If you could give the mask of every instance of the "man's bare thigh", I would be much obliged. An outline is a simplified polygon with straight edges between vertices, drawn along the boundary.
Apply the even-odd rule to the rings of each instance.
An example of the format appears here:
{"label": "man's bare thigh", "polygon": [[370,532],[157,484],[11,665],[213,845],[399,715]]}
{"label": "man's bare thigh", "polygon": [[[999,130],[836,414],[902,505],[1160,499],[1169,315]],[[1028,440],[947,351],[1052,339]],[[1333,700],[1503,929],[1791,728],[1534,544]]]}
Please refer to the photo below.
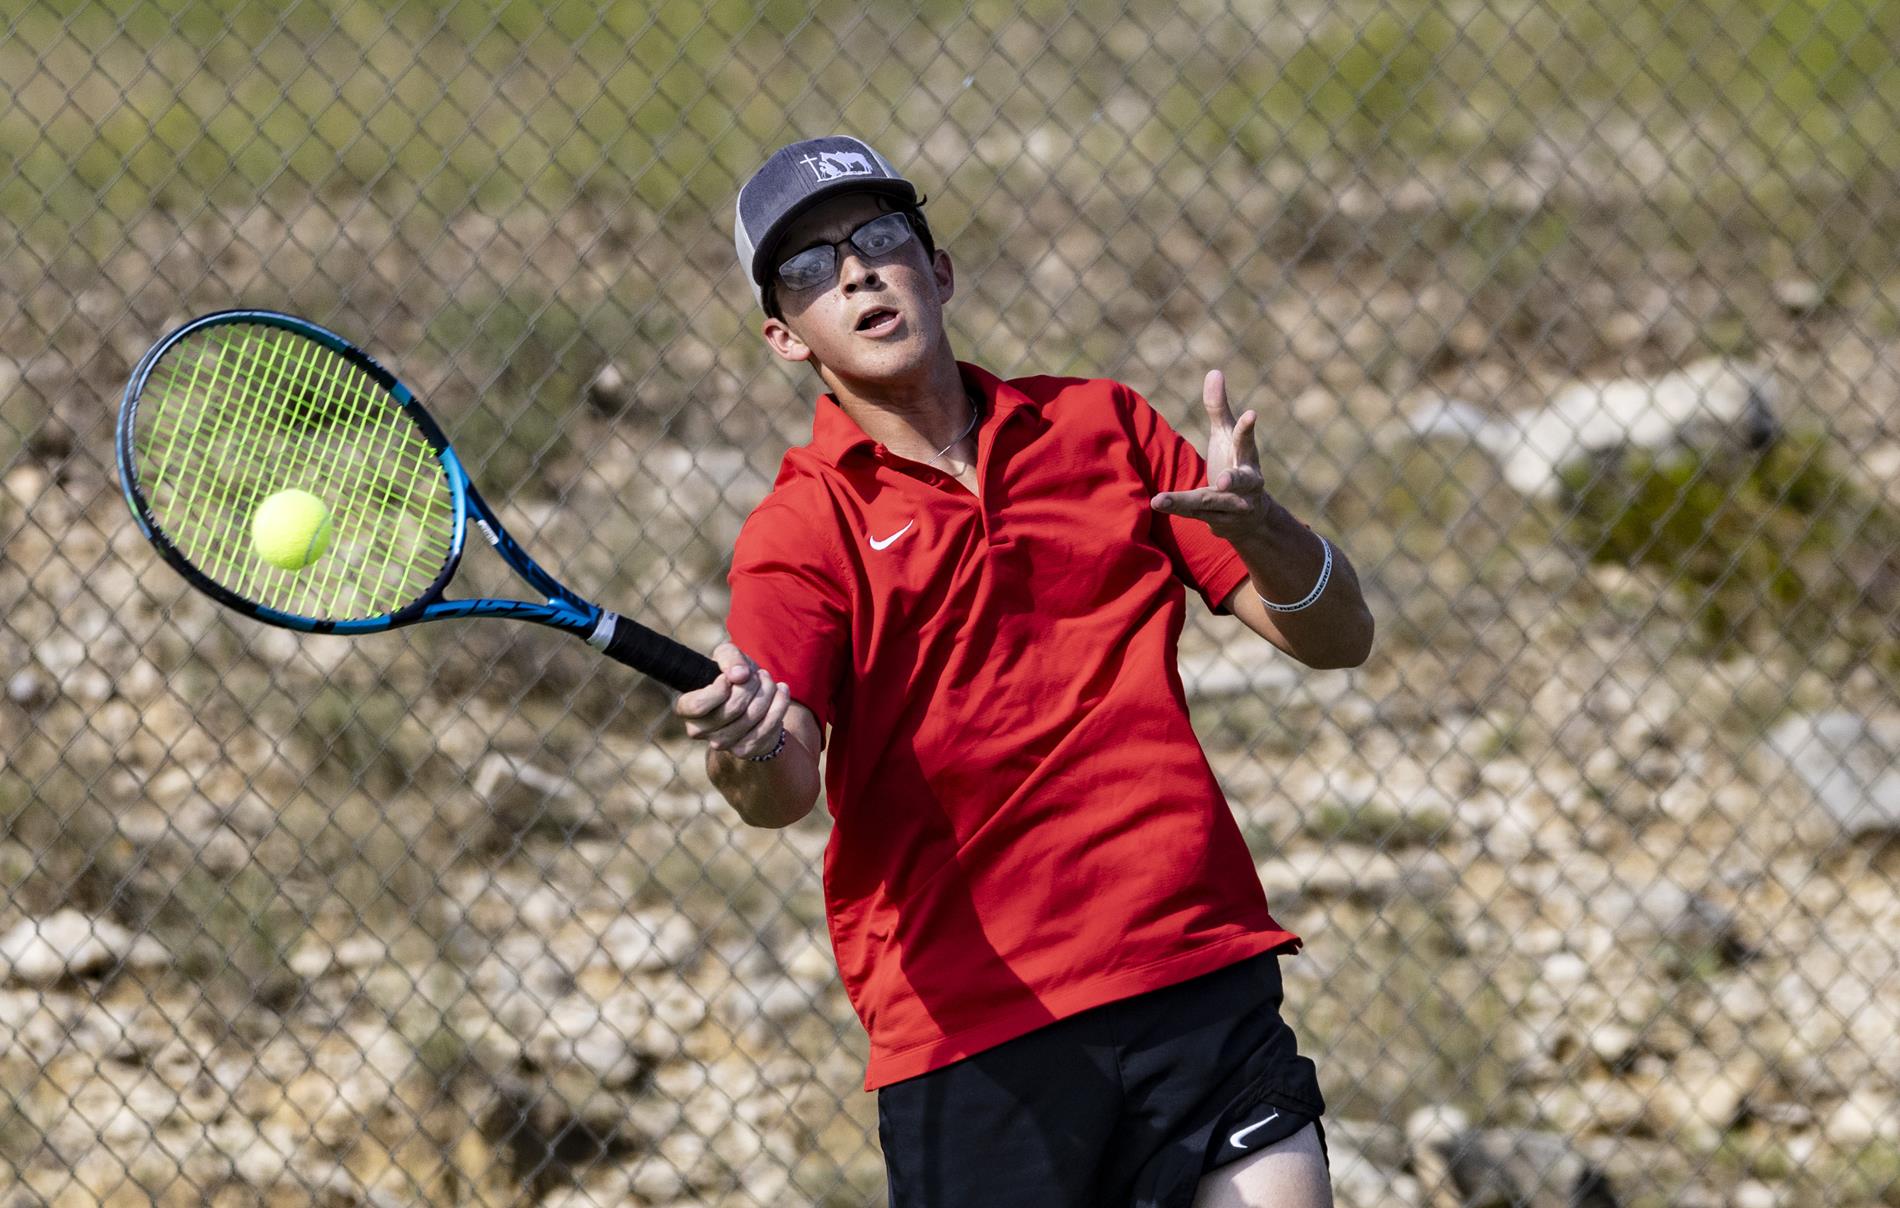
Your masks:
{"label": "man's bare thigh", "polygon": [[1193,1208],[1331,1208],[1333,1201],[1327,1167],[1314,1126],[1310,1125],[1251,1156],[1218,1168],[1200,1181]]}

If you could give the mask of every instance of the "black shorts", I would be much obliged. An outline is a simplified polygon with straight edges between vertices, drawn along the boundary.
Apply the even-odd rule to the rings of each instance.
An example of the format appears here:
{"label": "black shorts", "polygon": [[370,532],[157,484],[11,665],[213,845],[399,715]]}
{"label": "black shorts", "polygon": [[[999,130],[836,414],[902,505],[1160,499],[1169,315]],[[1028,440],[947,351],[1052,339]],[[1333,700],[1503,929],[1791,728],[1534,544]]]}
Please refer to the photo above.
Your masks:
{"label": "black shorts", "polygon": [[1188,1208],[1203,1174],[1316,1124],[1324,1109],[1315,1068],[1278,1014],[1283,994],[1277,955],[1265,954],[1186,982],[1084,1012],[955,1063],[879,1090],[879,1119],[891,1208],[1110,1208]]}

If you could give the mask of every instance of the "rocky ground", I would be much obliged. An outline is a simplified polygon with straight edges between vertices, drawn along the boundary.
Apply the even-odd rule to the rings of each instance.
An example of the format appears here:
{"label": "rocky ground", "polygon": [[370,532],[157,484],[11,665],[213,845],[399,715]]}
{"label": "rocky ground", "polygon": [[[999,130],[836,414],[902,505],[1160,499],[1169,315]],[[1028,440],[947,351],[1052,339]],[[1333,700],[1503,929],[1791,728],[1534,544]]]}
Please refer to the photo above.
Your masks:
{"label": "rocky ground", "polygon": [[[0,330],[0,399],[21,436],[0,481],[0,666],[4,671],[0,937],[0,1175],[22,1203],[855,1205],[882,1202],[872,1100],[858,1091],[863,1043],[824,946],[818,884],[823,818],[774,834],[737,829],[653,692],[558,635],[478,623],[360,641],[300,638],[230,619],[188,591],[143,547],[106,468],[111,408],[130,362],[171,321],[235,297],[278,303],[365,333],[456,421],[568,390],[507,516],[570,580],[701,645],[718,637],[722,556],[803,418],[805,385],[766,364],[715,287],[728,254],[713,231],[682,239],[665,267],[629,252],[654,236],[624,212],[451,221],[420,262],[395,223],[310,210],[146,217],[91,271],[0,269],[22,308]],[[1498,437],[1556,416],[1608,445],[1721,443],[1765,406],[1781,426],[1820,425],[1857,489],[1900,505],[1894,333],[1877,309],[1892,282],[1757,273],[1743,248],[1725,265],[1619,241],[1613,203],[1534,163],[1494,199],[1572,224],[1564,248],[1507,279],[1460,279],[1468,242],[1420,249],[1415,232],[1461,213],[1451,184],[1239,192],[1239,220],[1179,209],[1134,264],[1052,199],[1031,208],[1037,231],[998,235],[956,321],[978,359],[1025,369],[1045,347],[1141,386],[1196,436],[1192,387],[1205,366],[1229,366],[1242,405],[1262,406],[1274,484],[1351,553],[1375,603],[1382,641],[1362,670],[1308,673],[1203,617],[1183,649],[1198,720],[1280,918],[1309,941],[1286,965],[1289,1015],[1321,1069],[1342,1204],[1900,1205],[1900,765],[1894,663],[1829,640],[1836,618],[1715,653],[1695,639],[1695,595],[1655,566],[1602,565],[1536,521],[1546,483],[1588,440],[1514,458]],[[1219,298],[1199,297],[1211,231],[1234,231],[1293,196],[1307,234],[1284,258],[1231,256]],[[493,308],[450,330],[434,319],[471,275],[545,300],[560,341],[497,336]],[[665,281],[635,318],[664,357],[605,333],[636,282]],[[1687,372],[1717,429],[1637,421],[1670,412]]]}

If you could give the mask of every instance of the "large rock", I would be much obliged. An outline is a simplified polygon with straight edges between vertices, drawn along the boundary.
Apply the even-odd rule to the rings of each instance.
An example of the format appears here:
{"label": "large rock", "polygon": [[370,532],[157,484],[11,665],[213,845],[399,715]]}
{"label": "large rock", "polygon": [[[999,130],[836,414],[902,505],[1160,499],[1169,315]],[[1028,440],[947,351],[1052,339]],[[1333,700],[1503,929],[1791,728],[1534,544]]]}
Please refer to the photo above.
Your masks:
{"label": "large rock", "polygon": [[46,917],[22,921],[0,938],[0,979],[26,985],[51,986],[70,979],[104,974],[127,962],[142,967],[158,967],[170,962],[169,953],[151,937],[136,936],[110,919],[91,917],[69,908]]}
{"label": "large rock", "polygon": [[1520,1129],[1473,1129],[1457,1108],[1427,1106],[1408,1118],[1406,1129],[1415,1170],[1433,1208],[1615,1208],[1619,1203],[1604,1172],[1559,1134]]}
{"label": "large rock", "polygon": [[1429,850],[1395,856],[1358,845],[1342,845],[1336,848],[1304,850],[1257,865],[1257,874],[1272,900],[1288,909],[1312,900],[1348,900],[1377,904],[1402,898],[1439,898],[1457,882],[1458,869],[1444,856]]}
{"label": "large rock", "polygon": [[1560,490],[1562,469],[1596,454],[1624,447],[1659,448],[1678,443],[1706,449],[1726,444],[1759,448],[1778,436],[1775,381],[1767,368],[1724,358],[1709,358],[1657,378],[1578,382],[1559,390],[1545,407],[1498,419],[1462,399],[1438,399],[1413,410],[1405,422],[1413,436],[1475,444],[1497,460],[1507,483],[1524,495],[1552,499]]}
{"label": "large rock", "polygon": [[1861,1087],[1849,1094],[1822,1121],[1822,1132],[1833,1145],[1850,1152],[1873,1144],[1900,1145],[1900,1106],[1893,1092]]}
{"label": "large rock", "polygon": [[1861,1088],[1900,1088],[1900,1047],[1893,1042],[1900,1033],[1900,993],[1895,992],[1893,971],[1900,966],[1900,945],[1888,920],[1857,917],[1848,909],[1837,906],[1833,913],[1849,917],[1826,919],[1770,990],[1775,1017],[1799,1022],[1770,1055],[1785,1083],[1800,1087],[1808,1100],[1828,1095],[1845,1096]]}
{"label": "large rock", "polygon": [[1323,1123],[1333,1189],[1339,1208],[1413,1208],[1421,1202],[1418,1180],[1402,1171],[1408,1160],[1404,1132],[1395,1125],[1327,1116]]}
{"label": "large rock", "polygon": [[1795,820],[1796,831],[1803,839],[1823,846],[1840,840],[1900,836],[1900,716],[1866,717],[1841,711],[1788,718],[1769,733],[1765,749],[1787,769],[1782,785],[1790,778],[1810,805]]}
{"label": "large rock", "polygon": [[571,832],[591,821],[593,811],[572,779],[536,766],[530,762],[498,751],[490,753],[478,767],[470,783],[477,797],[486,803],[493,830],[490,842],[509,847],[535,831]]}
{"label": "large rock", "polygon": [[1593,918],[1610,928],[1621,940],[1669,945],[1683,953],[1708,952],[1724,963],[1737,963],[1751,954],[1740,934],[1735,913],[1675,882],[1658,880],[1639,885],[1613,884],[1592,895],[1588,907]]}
{"label": "large rock", "polygon": [[1182,655],[1179,666],[1186,694],[1190,701],[1217,701],[1239,696],[1257,695],[1273,700],[1282,700],[1299,688],[1302,675],[1290,660],[1259,657],[1254,652],[1239,656],[1223,649],[1207,653]]}
{"label": "large rock", "polygon": [[1765,1061],[1753,1052],[1719,1057],[1701,1048],[1683,1053],[1645,1096],[1651,1132],[1699,1152],[1713,1152],[1722,1137],[1740,1120],[1751,1098],[1759,1094],[1768,1073]]}
{"label": "large rock", "polygon": [[1737,963],[1752,955],[1735,912],[1718,901],[1721,886],[1682,867],[1674,870],[1648,870],[1580,853],[1559,866],[1517,869],[1511,880],[1521,890],[1536,895],[1542,921],[1563,927],[1572,952],[1593,956],[1613,950],[1640,951],[1667,948],[1681,956],[1707,952],[1723,964]]}

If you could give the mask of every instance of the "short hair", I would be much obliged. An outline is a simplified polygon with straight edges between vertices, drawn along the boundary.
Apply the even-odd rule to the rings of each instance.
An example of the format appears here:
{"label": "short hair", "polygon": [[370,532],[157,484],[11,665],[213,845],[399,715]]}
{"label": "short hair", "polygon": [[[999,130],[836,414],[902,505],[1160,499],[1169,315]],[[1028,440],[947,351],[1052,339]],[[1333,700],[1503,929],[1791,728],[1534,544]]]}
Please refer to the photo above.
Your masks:
{"label": "short hair", "polygon": [[[915,205],[887,208],[886,212],[902,213],[909,222],[923,247],[927,261],[934,261],[936,249],[933,236],[921,207],[929,199],[920,194]],[[784,321],[776,299],[776,266],[761,287],[763,308],[768,317]],[[876,193],[880,205],[884,205],[888,198]],[[776,246],[771,253],[775,257],[778,250]]]}

